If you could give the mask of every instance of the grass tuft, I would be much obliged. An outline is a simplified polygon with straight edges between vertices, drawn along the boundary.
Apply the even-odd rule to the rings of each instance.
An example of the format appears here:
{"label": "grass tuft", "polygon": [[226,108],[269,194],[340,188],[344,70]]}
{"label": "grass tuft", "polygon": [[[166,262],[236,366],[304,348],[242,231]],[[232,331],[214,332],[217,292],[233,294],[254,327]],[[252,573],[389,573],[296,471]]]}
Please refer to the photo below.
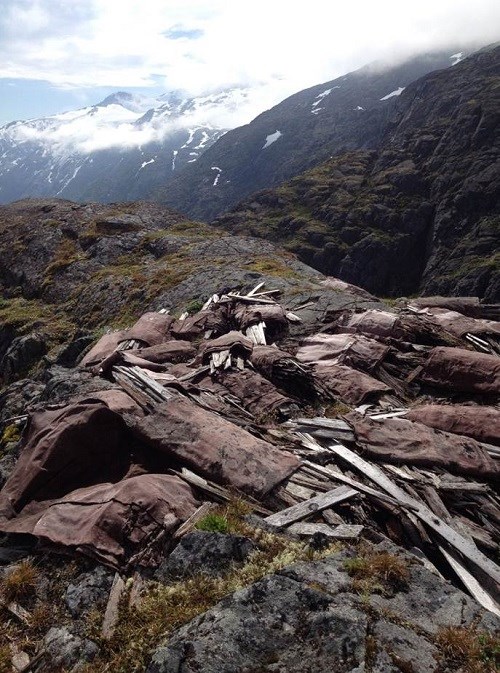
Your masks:
{"label": "grass tuft", "polygon": [[10,572],[0,579],[0,590],[4,598],[8,602],[28,597],[35,594],[39,577],[39,572],[29,559],[21,562]]}

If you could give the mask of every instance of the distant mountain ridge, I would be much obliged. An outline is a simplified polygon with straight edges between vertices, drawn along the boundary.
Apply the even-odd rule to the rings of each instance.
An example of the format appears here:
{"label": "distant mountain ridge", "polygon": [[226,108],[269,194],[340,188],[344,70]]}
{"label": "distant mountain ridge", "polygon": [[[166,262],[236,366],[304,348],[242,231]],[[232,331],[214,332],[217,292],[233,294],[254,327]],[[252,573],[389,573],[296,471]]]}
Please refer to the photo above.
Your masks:
{"label": "distant mountain ridge", "polygon": [[277,242],[297,254],[301,260],[322,272],[362,286],[379,295],[440,294],[477,295],[495,303],[500,298],[500,47],[480,50],[452,68],[431,73],[412,83],[395,100],[384,119],[384,126],[376,149],[357,148],[337,155],[276,188],[255,193],[214,222],[234,233],[244,233]]}
{"label": "distant mountain ridge", "polygon": [[[465,52],[457,48],[416,56],[396,65],[372,64],[331,81],[298,92],[257,117],[250,124],[231,130],[209,149],[196,164],[188,165],[154,195],[159,200],[193,217],[207,221],[223,213],[253,192],[277,185],[340,152],[361,149],[375,149],[379,144],[392,110],[399,96],[409,84],[427,73],[453,66],[465,57]],[[220,179],[214,184],[213,167],[217,167]]]}
{"label": "distant mountain ridge", "polygon": [[150,193],[185,165],[197,160],[204,151],[228,130],[213,122],[219,110],[230,110],[244,102],[248,94],[247,90],[236,88],[201,97],[191,98],[179,91],[170,92],[155,99],[117,91],[96,105],[39,119],[12,122],[0,128],[0,204],[26,197],[54,196],[82,201],[93,200],[104,202],[139,199]]}

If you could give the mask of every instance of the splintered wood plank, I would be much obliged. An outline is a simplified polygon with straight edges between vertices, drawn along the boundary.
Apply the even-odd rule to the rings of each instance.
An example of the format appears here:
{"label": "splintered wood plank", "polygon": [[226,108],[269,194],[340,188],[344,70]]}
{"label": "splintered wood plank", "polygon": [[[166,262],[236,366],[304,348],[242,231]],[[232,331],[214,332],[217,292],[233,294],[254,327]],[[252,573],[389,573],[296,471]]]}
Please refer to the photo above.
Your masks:
{"label": "splintered wood plank", "polygon": [[351,498],[359,492],[343,485],[332,490],[300,503],[289,508],[266,517],[265,521],[269,524],[278,527],[282,527],[287,526],[308,516],[315,513]]}
{"label": "splintered wood plank", "polygon": [[309,537],[319,533],[323,534],[330,538],[338,540],[351,540],[359,538],[364,528],[362,525],[357,525],[343,524],[332,526],[322,523],[307,523],[302,522],[293,524],[287,528],[287,532],[303,537]]}
{"label": "splintered wood plank", "polygon": [[380,486],[403,506],[411,509],[416,516],[440,537],[462,554],[473,564],[479,568],[500,585],[500,568],[484,554],[478,550],[474,543],[466,539],[437,516],[426,506],[408,495],[399,487],[376,466],[369,463],[354,452],[341,445],[332,445],[327,448],[348,462]]}
{"label": "splintered wood plank", "polygon": [[339,525],[345,523],[341,516],[338,513],[331,509],[327,509],[322,512],[322,516],[325,522],[331,525]]}
{"label": "splintered wood plank", "polygon": [[194,529],[195,525],[203,518],[208,514],[213,507],[213,503],[205,502],[175,531],[172,536],[172,540],[177,540],[189,532]]}
{"label": "splintered wood plank", "polygon": [[108,639],[112,637],[118,621],[119,615],[119,602],[125,588],[125,582],[118,573],[115,573],[114,580],[111,589],[101,629],[101,634],[103,638]]}

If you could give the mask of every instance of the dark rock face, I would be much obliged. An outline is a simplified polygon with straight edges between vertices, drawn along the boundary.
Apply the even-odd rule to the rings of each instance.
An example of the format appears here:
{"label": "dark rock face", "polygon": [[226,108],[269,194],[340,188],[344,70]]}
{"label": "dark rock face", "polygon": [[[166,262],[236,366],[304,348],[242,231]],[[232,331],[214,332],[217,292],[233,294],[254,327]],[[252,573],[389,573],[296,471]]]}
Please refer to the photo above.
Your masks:
{"label": "dark rock face", "polygon": [[[260,115],[249,124],[231,131],[221,138],[194,164],[189,164],[169,182],[167,187],[157,193],[158,197],[170,205],[197,218],[210,220],[233,206],[246,196],[258,190],[275,186],[336,154],[355,149],[377,147],[399,91],[418,78],[434,70],[450,67],[450,51],[415,57],[394,67],[368,66],[332,81],[315,86],[297,93]],[[220,168],[219,178],[215,183],[213,165]]]}
{"label": "dark rock face", "polygon": [[338,156],[273,191],[261,192],[217,220],[216,224],[236,233],[244,232],[278,242],[294,252],[305,262],[325,273],[338,276],[380,295],[413,294],[473,294],[494,302],[500,297],[499,248],[500,138],[498,133],[500,101],[497,83],[500,72],[500,51],[498,47],[474,55],[450,69],[430,74],[408,86],[392,105],[377,151],[355,151]]}
{"label": "dark rock face", "polygon": [[65,602],[69,611],[74,618],[80,617],[92,609],[105,604],[108,599],[113,580],[113,572],[102,566],[98,566],[92,571],[83,573],[76,579],[74,583],[70,583],[66,591]]}
{"label": "dark rock face", "polygon": [[92,641],[88,639],[83,639],[78,636],[74,635],[65,627],[59,628],[52,627],[45,637],[45,648],[51,659],[52,664],[73,672],[81,669],[96,656],[99,650],[98,646]]}
{"label": "dark rock face", "polygon": [[228,570],[231,564],[243,562],[256,547],[249,539],[241,536],[201,531],[196,531],[183,537],[177,547],[159,567],[155,574],[158,579],[185,577],[200,572],[213,576],[217,576]]}
{"label": "dark rock face", "polygon": [[[293,256],[262,240],[230,235],[204,224],[187,220],[183,216],[157,204],[143,202],[110,205],[82,204],[53,199],[31,199],[0,207],[0,380],[3,385],[30,374],[39,361],[45,370],[54,366],[72,367],[94,337],[96,328],[105,330],[133,323],[146,310],[184,309],[189,302],[205,302],[213,291],[226,292],[237,288],[249,290],[262,281],[282,292],[282,300],[298,305],[320,289],[321,274],[300,262]],[[322,289],[325,300],[337,305],[352,302],[351,293],[328,292]]]}
{"label": "dark rock face", "polygon": [[[297,673],[329,673],[333,671],[356,673],[368,667],[375,672],[410,671],[414,673],[429,673],[436,670],[440,655],[432,639],[441,626],[466,626],[478,622],[483,629],[494,629],[498,619],[482,610],[470,599],[425,569],[412,557],[406,556],[411,576],[409,593],[398,590],[390,597],[372,594],[367,601],[353,591],[344,565],[349,556],[349,552],[339,552],[322,561],[291,566],[225,598],[219,604],[173,634],[167,645],[155,651],[147,673],[172,673],[176,672],[231,673],[262,670]],[[391,553],[400,553],[390,546]]]}

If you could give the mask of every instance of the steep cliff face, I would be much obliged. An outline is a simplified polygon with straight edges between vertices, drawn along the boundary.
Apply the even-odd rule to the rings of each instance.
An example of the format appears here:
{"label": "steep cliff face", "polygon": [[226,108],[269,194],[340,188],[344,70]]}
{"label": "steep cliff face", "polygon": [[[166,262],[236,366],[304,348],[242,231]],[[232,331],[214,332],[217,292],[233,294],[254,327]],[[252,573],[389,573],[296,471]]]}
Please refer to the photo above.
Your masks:
{"label": "steep cliff face", "polygon": [[391,111],[398,97],[410,83],[429,72],[450,67],[459,57],[451,50],[416,57],[391,67],[372,65],[333,80],[296,93],[276,106],[260,115],[249,124],[228,132],[196,162],[186,167],[155,194],[159,199],[193,217],[208,220],[219,215],[248,195],[263,188],[273,187],[342,151],[377,147]]}
{"label": "steep cliff face", "polygon": [[233,232],[243,232],[280,242],[309,264],[322,271],[359,284],[381,295],[416,293],[478,294],[492,301],[500,297],[499,248],[500,139],[498,133],[500,112],[500,51],[498,47],[474,55],[448,70],[432,73],[410,85],[397,99],[388,118],[380,148],[372,151],[360,150],[342,154],[318,166],[276,189],[258,193],[215,222]]}

